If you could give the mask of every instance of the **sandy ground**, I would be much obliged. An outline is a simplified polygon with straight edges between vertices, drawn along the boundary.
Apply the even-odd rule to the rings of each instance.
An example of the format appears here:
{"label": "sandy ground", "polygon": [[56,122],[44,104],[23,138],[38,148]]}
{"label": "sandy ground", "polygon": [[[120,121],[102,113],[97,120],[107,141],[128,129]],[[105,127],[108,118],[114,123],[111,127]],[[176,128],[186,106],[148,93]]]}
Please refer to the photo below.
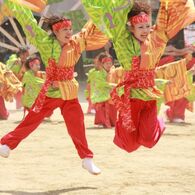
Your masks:
{"label": "sandy ground", "polygon": [[[141,148],[135,152],[129,154],[116,147],[112,142],[114,134],[114,129],[103,129],[94,127],[93,123],[94,115],[85,115],[86,132],[90,148],[95,152],[94,162],[102,169],[102,174],[98,176],[91,175],[85,170],[81,168],[81,161],[78,156],[71,140],[67,133],[66,129],[59,111],[57,109],[52,117],[53,123],[45,122],[40,125],[37,130],[26,139],[13,151],[8,159],[0,158],[0,195],[98,195],[195,195],[195,114],[187,111],[186,116],[187,125],[175,125],[167,123],[167,129],[159,142],[153,149]],[[15,111],[15,103],[7,104],[11,114],[9,120],[5,121],[0,121],[0,137],[12,129],[18,124],[22,117],[22,111]],[[84,99],[82,90],[80,94],[80,100],[85,113],[87,109],[87,104]],[[163,105],[161,113],[162,114],[165,107]]]}

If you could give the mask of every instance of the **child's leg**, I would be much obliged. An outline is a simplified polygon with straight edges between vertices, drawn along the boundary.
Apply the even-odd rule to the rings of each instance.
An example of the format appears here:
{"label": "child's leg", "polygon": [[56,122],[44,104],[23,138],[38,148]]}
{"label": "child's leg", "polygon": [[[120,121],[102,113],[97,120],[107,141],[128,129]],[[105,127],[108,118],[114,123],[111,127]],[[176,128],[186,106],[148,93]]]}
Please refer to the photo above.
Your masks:
{"label": "child's leg", "polygon": [[144,106],[140,114],[139,130],[138,131],[139,133],[138,138],[138,142],[142,145],[149,148],[153,147],[158,141],[163,133],[165,129],[164,123],[163,120],[159,120],[157,117],[157,108],[156,101],[147,101]]}
{"label": "child's leg", "polygon": [[131,132],[126,129],[123,128],[122,123],[122,119],[119,113],[115,128],[115,132],[114,143],[121,148],[128,152],[132,152],[139,148],[141,145],[138,141],[139,132],[138,131],[139,124],[140,118],[140,113],[144,105],[144,101],[137,99],[131,99],[131,105],[132,119],[134,123],[136,130]]}
{"label": "child's leg", "polygon": [[185,110],[187,106],[188,102],[189,101],[185,98],[181,98],[181,99],[175,101],[174,112],[174,118],[176,119],[180,119],[184,120],[185,118]]}
{"label": "child's leg", "polygon": [[61,107],[61,112],[64,118],[64,120],[66,124],[68,132],[71,137],[74,144],[81,159],[86,158],[91,158],[93,157],[93,153],[92,152],[88,147],[88,146],[85,133],[84,118],[83,112],[80,105],[78,101],[78,99],[76,99],[72,100],[64,101],[64,103]]}
{"label": "child's leg", "polygon": [[24,119],[14,130],[10,132],[1,139],[1,145],[6,145],[11,149],[12,149],[16,148],[19,143],[24,139],[37,128],[44,118],[44,117],[50,113],[57,107],[58,107],[61,100],[62,99],[52,98],[46,98],[45,102],[43,106],[43,107],[39,113],[37,113],[30,111]]}
{"label": "child's leg", "polygon": [[105,114],[105,105],[102,103],[96,103],[95,106],[95,115],[94,124],[97,125],[103,125],[104,124]]}
{"label": "child's leg", "polygon": [[185,118],[185,110],[187,106],[188,102],[189,101],[185,98],[181,98],[181,99],[173,101],[174,102],[167,103],[167,104],[169,107],[166,112],[167,116],[171,123],[172,121],[173,123],[174,119],[180,119],[184,120]]}
{"label": "child's leg", "polygon": [[114,127],[116,123],[117,117],[117,111],[114,105],[109,103],[108,102],[109,108],[109,115],[111,126]]}
{"label": "child's leg", "polygon": [[104,112],[105,110],[104,116],[105,114],[104,123],[103,125],[106,127],[104,128],[111,128],[110,112],[110,107],[108,101],[107,101],[104,103],[105,107]]}

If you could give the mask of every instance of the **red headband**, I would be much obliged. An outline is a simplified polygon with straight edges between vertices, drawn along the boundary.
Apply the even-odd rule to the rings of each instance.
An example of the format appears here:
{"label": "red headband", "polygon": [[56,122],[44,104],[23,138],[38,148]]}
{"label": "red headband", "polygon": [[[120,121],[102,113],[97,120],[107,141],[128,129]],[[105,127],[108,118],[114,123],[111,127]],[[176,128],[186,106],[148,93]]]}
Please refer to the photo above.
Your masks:
{"label": "red headband", "polygon": [[52,30],[58,31],[63,28],[67,28],[72,26],[72,24],[71,20],[67,19],[64,19],[52,25]]}
{"label": "red headband", "polygon": [[144,12],[141,12],[141,13],[137,15],[130,18],[129,21],[132,25],[135,25],[141,23],[149,22],[150,20],[149,15]]}
{"label": "red headband", "polygon": [[29,67],[32,68],[34,64],[40,64],[40,63],[39,59],[35,59],[29,62]]}
{"label": "red headband", "polygon": [[102,59],[102,63],[112,62],[112,58],[108,57],[106,57]]}

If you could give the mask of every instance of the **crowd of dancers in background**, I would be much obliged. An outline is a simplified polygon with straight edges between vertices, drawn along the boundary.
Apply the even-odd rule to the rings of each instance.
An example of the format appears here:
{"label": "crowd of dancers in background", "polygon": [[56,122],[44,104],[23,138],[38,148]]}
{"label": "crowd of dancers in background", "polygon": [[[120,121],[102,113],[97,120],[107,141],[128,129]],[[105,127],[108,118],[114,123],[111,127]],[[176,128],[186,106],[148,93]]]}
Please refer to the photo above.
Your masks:
{"label": "crowd of dancers in background", "polygon": [[[110,94],[114,86],[118,84],[123,80],[124,72],[123,68],[117,65],[118,61],[113,59],[113,55],[108,52],[106,49],[105,52],[101,53],[94,58],[94,67],[90,69],[86,76],[88,76],[87,83],[87,87],[85,91],[85,96],[88,103],[88,107],[86,113],[95,115],[94,124],[100,127],[109,128],[113,127],[113,120],[115,125],[116,120],[117,112],[115,108]],[[178,49],[170,44],[166,48],[163,56],[159,62],[158,67],[159,68],[164,65],[170,67],[173,65],[172,62],[178,62],[182,59],[185,59],[185,68],[183,74],[186,75],[187,80],[186,81],[192,84],[191,92],[187,96],[183,94],[184,96],[178,99],[177,95],[173,101],[165,102],[164,98],[164,94],[158,99],[158,112],[160,112],[160,108],[163,103],[167,108],[164,114],[164,117],[167,122],[178,124],[183,124],[187,123],[185,115],[186,110],[193,112],[193,103],[195,98],[194,96],[195,90],[194,86],[195,78],[195,59],[193,56],[195,49],[193,46],[186,47],[182,49]],[[166,85],[169,85],[170,82],[177,82],[176,78],[169,80],[162,78],[156,77],[156,86],[161,89],[163,93],[165,92]],[[155,70],[158,71],[159,69]]]}
{"label": "crowd of dancers in background", "polygon": [[[7,120],[9,116],[9,112],[5,105],[5,101],[12,102],[14,99],[16,104],[16,109],[23,109],[25,117],[26,112],[30,109],[35,101],[46,78],[46,72],[40,70],[43,65],[39,55],[35,54],[29,55],[29,47],[22,47],[17,54],[12,54],[6,62],[5,64],[1,63],[1,85],[0,108],[0,120]],[[94,114],[94,125],[99,127],[110,128],[114,127],[117,117],[117,111],[112,101],[110,94],[113,88],[123,80],[124,72],[123,68],[117,64],[118,62],[105,46],[105,51],[100,53],[94,58],[93,63],[90,69],[86,74],[87,75],[86,88],[84,94],[88,103],[86,114]],[[194,47],[187,47],[182,49],[178,49],[171,45],[166,48],[164,55],[159,62],[159,67],[165,65],[171,66],[171,62],[177,61],[180,59],[186,59],[186,70],[185,74],[189,75],[189,78],[192,84],[195,72],[195,58],[193,57]],[[170,102],[164,103],[163,98],[159,98],[159,104],[165,103],[168,107],[164,114],[166,119],[168,122],[180,124],[186,123],[185,116],[185,110],[193,111],[193,104],[194,98],[189,95],[189,97],[183,97]],[[167,80],[156,78],[156,85],[164,90],[166,86],[169,82]],[[195,93],[193,87],[191,93]],[[46,119],[50,121],[50,115]],[[106,44],[110,46],[110,43]],[[7,90],[9,87],[10,91]]]}

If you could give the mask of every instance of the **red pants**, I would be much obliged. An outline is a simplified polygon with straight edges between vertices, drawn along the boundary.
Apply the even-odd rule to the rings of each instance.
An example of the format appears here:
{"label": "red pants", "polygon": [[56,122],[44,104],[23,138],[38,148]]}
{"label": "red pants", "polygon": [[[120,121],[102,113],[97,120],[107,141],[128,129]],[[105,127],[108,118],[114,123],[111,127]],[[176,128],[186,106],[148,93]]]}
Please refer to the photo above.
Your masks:
{"label": "red pants", "polygon": [[30,111],[25,118],[14,130],[10,132],[1,139],[1,145],[5,144],[7,145],[12,149],[16,148],[18,144],[37,128],[39,125],[43,120],[45,116],[47,116],[52,113],[55,109],[59,107],[61,109],[61,113],[63,117],[67,127],[68,132],[71,137],[74,144],[80,157],[80,158],[84,158],[88,157],[91,158],[93,157],[93,153],[89,150],[85,134],[84,117],[83,112],[80,105],[78,101],[78,99],[69,100],[65,101],[60,98],[52,98],[46,97],[42,110],[38,113],[37,113]]}
{"label": "red pants", "polygon": [[0,96],[0,119],[6,120],[7,118],[8,120],[9,113],[6,108],[5,105],[4,100],[2,96]]}
{"label": "red pants", "polygon": [[158,120],[157,115],[157,109],[156,102],[155,100],[149,101],[144,101],[137,99],[131,99],[132,119],[136,128],[136,131],[130,132],[123,128],[121,124],[122,124],[121,118],[119,114],[119,118],[116,123],[114,142],[116,145],[128,152],[131,152],[137,149],[141,146],[145,146],[146,147],[151,148],[157,143],[165,129],[164,124],[162,120]]}
{"label": "red pants", "polygon": [[188,100],[185,98],[181,98],[181,99],[171,102],[167,103],[168,107],[169,105],[170,107],[171,108],[167,109],[166,114],[168,118],[170,121],[171,122],[175,119],[180,119],[184,120],[185,118],[185,109],[186,109],[188,104]]}
{"label": "red pants", "polygon": [[107,100],[106,102],[98,103],[95,104],[95,112],[96,110],[94,124],[97,125],[102,125],[107,128],[109,128],[114,127],[116,122],[117,116],[117,111],[114,106],[115,105],[110,104]]}
{"label": "red pants", "polygon": [[[31,108],[24,107],[24,113],[23,118],[25,118],[27,112],[28,113],[29,113]],[[44,117],[49,118],[52,116],[53,112],[49,113],[47,113],[49,114]]]}

